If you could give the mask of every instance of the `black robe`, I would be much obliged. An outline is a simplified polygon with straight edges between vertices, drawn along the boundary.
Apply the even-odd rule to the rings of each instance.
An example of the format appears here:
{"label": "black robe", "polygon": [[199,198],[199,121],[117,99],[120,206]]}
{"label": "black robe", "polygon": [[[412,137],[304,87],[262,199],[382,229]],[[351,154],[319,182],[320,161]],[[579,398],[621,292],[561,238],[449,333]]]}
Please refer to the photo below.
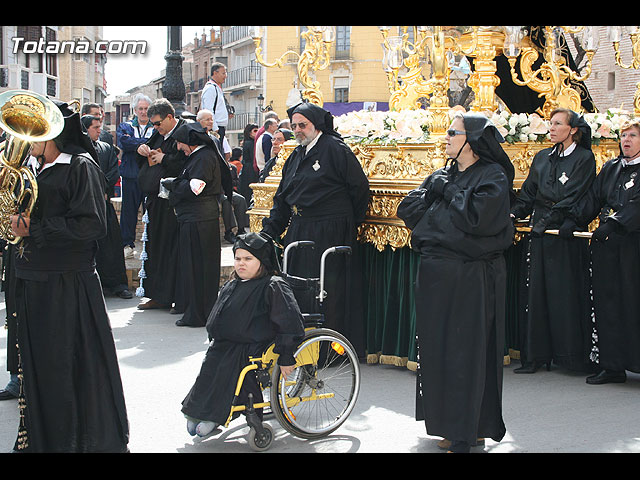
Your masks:
{"label": "black robe", "polygon": [[[207,322],[207,331],[212,342],[208,349],[199,374],[193,386],[182,403],[184,414],[195,419],[211,421],[224,425],[228,419],[239,374],[247,364],[250,356],[259,356],[271,343],[275,342],[275,353],[279,354],[278,365],[293,365],[295,361],[293,355],[304,335],[303,320],[291,288],[280,276],[265,276],[245,281],[234,279],[224,285]],[[247,394],[252,392],[255,403],[262,402],[262,394],[253,371],[246,378],[237,404],[246,404]]]}
{"label": "black robe", "polygon": [[[339,138],[326,133],[321,135],[316,144],[305,154],[305,147],[299,146],[291,153],[283,167],[282,178],[274,197],[270,216],[262,221],[263,231],[278,240],[285,229],[284,246],[299,240],[310,240],[315,242],[315,248],[294,248],[288,260],[288,274],[308,278],[319,278],[321,255],[327,248],[337,246],[350,246],[353,252],[351,256],[337,254],[329,256],[326,263],[325,288],[328,294],[323,306],[327,328],[334,329],[347,336],[362,359],[364,355],[364,321],[362,291],[362,277],[359,268],[357,234],[357,227],[365,218],[369,196],[369,183],[362,167],[350,148]],[[306,313],[317,312],[317,307],[299,299],[301,310]]]}
{"label": "black robe", "polygon": [[[522,251],[527,257],[528,268],[521,273],[528,276],[522,284],[528,287],[526,307],[527,313],[522,316],[525,323],[519,327],[520,335],[521,357],[524,362],[546,363],[552,361],[571,370],[590,371],[589,355],[591,348],[591,313],[588,239],[574,237],[568,239],[549,234],[539,236],[531,235],[526,239],[528,243]],[[552,153],[554,148],[543,149],[534,157],[528,177],[523,183],[512,212],[516,218],[525,218],[531,214],[530,225],[535,229],[559,229],[567,219],[579,222],[571,212],[577,203],[589,189],[595,177],[595,158],[591,151],[576,144],[575,150],[562,158]],[[579,230],[586,230],[587,224],[576,225]]]}
{"label": "black robe", "polygon": [[502,416],[502,396],[506,279],[504,252],[512,242],[514,230],[509,217],[510,201],[510,185],[504,170],[498,165],[480,160],[455,176],[451,187],[445,197],[431,196],[432,180],[441,170],[427,178],[420,189],[411,192],[398,206],[398,215],[412,231],[411,246],[422,255],[415,285],[418,361],[416,395],[416,420],[424,420],[428,434],[474,444],[479,436],[501,441],[506,431]]}
{"label": "black robe", "polygon": [[98,240],[98,250],[96,254],[96,268],[100,277],[103,288],[109,289],[112,293],[116,293],[128,287],[121,231],[117,215],[110,199],[114,196],[114,188],[120,177],[116,152],[114,147],[103,141],[93,142],[99,161],[100,167],[105,177],[105,194],[107,229],[107,235]]}
{"label": "black robe", "polygon": [[[87,156],[73,155],[69,164],[58,163],[42,170],[37,177],[39,196],[31,217],[30,236],[25,237],[23,245],[15,249],[16,295],[19,352],[23,371],[24,419],[15,449],[30,452],[126,452],[128,440],[128,421],[115,347],[108,315],[94,261],[98,239],[106,235],[106,225],[103,177],[97,164]],[[25,438],[28,446],[23,449]]]}
{"label": "black robe", "polygon": [[[208,316],[217,298],[220,280],[221,250],[218,198],[221,192],[221,173],[219,153],[212,147],[203,147],[187,157],[184,170],[173,183],[169,199],[176,211],[178,223],[178,243],[177,280],[181,293],[175,309],[184,312],[182,323],[195,327],[204,327]],[[191,189],[190,182],[193,178],[206,182],[204,189],[197,196]]]}
{"label": "black robe", "polygon": [[176,298],[177,238],[178,234],[177,219],[174,209],[167,199],[158,197],[161,179],[176,177],[183,171],[186,158],[183,152],[177,150],[176,142],[172,135],[186,120],[180,119],[173,131],[167,139],[155,131],[146,143],[152,149],[160,148],[165,155],[161,163],[150,166],[146,157],[137,155],[139,168],[138,181],[145,198],[145,203],[148,215],[146,250],[148,258],[143,265],[147,276],[143,281],[144,296],[169,306],[175,302],[179,302],[181,298]]}
{"label": "black robe", "polygon": [[248,206],[251,205],[253,195],[253,191],[250,187],[251,184],[257,182],[259,177],[258,172],[255,171],[253,163],[254,159],[255,145],[254,139],[248,138],[250,139],[245,138],[243,144],[242,167],[239,178],[239,193],[244,196]]}
{"label": "black robe", "polygon": [[640,178],[640,164],[626,165],[620,157],[605,163],[589,190],[576,210],[585,223],[599,217],[601,225],[614,221],[614,229],[605,241],[591,240],[592,285],[595,320],[595,343],[591,359],[597,362],[601,368],[618,371],[626,370],[640,372]]}

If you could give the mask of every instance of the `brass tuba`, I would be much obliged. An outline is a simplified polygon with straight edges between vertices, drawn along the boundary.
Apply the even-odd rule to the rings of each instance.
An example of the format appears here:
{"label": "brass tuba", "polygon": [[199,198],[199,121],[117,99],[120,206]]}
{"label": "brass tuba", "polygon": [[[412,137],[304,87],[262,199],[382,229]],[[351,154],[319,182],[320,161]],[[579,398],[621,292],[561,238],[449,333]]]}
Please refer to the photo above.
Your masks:
{"label": "brass tuba", "polygon": [[58,106],[49,99],[37,93],[25,90],[10,90],[0,94],[0,127],[6,134],[6,140],[0,144],[0,237],[12,244],[18,244],[22,238],[15,235],[11,227],[10,216],[18,214],[29,216],[37,199],[38,191],[35,175],[26,162],[33,143],[46,141],[57,137],[64,129],[64,118]]}

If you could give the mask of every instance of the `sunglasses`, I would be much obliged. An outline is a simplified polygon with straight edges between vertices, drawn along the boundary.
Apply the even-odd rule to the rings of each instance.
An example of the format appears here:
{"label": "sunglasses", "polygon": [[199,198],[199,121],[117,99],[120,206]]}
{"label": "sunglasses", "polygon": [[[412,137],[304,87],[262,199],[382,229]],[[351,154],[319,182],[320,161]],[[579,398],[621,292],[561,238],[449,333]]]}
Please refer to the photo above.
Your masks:
{"label": "sunglasses", "polygon": [[166,118],[166,117],[160,120],[161,121],[152,122],[151,124],[152,126],[156,126],[156,127],[160,125]]}
{"label": "sunglasses", "polygon": [[449,137],[453,137],[457,135],[465,135],[466,133],[466,131],[457,130],[453,129],[450,129],[446,132]]}

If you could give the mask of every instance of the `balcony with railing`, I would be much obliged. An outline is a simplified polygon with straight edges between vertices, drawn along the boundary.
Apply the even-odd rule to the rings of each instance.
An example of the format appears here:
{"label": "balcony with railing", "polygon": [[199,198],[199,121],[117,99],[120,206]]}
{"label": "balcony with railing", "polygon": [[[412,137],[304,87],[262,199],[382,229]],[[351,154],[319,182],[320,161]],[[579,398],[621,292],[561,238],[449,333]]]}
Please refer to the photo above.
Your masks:
{"label": "balcony with railing", "polygon": [[231,44],[240,42],[245,41],[253,41],[250,32],[251,26],[242,25],[244,26],[233,26],[221,32],[222,43],[222,47],[224,48]]}
{"label": "balcony with railing", "polygon": [[229,71],[223,87],[226,89],[231,89],[245,85],[256,84],[260,83],[262,80],[262,67],[254,63],[252,65],[236,69]]}

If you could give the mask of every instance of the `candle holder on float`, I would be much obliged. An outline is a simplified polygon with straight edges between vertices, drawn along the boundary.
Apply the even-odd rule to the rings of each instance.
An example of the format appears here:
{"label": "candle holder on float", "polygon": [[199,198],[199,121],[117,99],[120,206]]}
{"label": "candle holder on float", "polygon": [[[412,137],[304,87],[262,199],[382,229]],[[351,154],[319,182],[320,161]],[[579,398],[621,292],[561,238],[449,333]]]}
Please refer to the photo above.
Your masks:
{"label": "candle holder on float", "polygon": [[253,26],[250,33],[255,45],[255,51],[256,61],[266,67],[282,67],[286,58],[290,55],[297,57],[297,71],[300,82],[305,87],[301,92],[302,97],[308,101],[319,106],[323,106],[323,98],[320,88],[320,83],[312,78],[311,72],[323,70],[327,68],[330,62],[330,49],[335,39],[335,26],[309,26],[307,31],[300,34],[305,40],[305,48],[301,54],[289,49],[273,62],[269,63],[263,58],[261,44],[265,32],[262,26]]}
{"label": "candle holder on float", "polygon": [[[590,76],[593,57],[598,47],[598,37],[596,28],[592,26],[544,26],[545,32],[545,43],[543,51],[544,62],[534,71],[533,66],[539,57],[538,51],[532,46],[522,44],[523,36],[522,26],[510,26],[505,28],[506,34],[503,54],[507,57],[513,82],[520,86],[526,86],[545,97],[545,104],[536,111],[544,118],[548,119],[552,111],[559,107],[568,108],[577,112],[583,112],[580,95],[571,85],[570,81],[583,82]],[[562,54],[565,40],[564,33],[579,34],[578,38],[587,55],[587,62],[584,75],[580,75],[566,66],[566,61]],[[515,69],[515,63],[520,58],[519,66],[521,79]]]}
{"label": "candle holder on float", "polygon": [[[608,37],[614,49],[615,55],[615,61],[618,66],[625,69],[640,69],[640,26],[608,26]],[[632,63],[628,65],[623,62],[620,49],[620,43],[622,39],[622,34],[625,30],[630,37],[632,50]],[[640,83],[639,81],[634,97],[634,114],[640,117]]]}
{"label": "candle holder on float", "polygon": [[[410,41],[408,27],[399,27],[399,35],[389,35],[391,26],[378,26],[383,38],[383,68],[387,72],[388,84],[391,95],[388,108],[395,111],[422,108],[422,99],[429,96],[429,105],[430,119],[428,127],[431,135],[443,136],[449,126],[449,102],[448,95],[450,70],[448,54],[469,55],[475,50],[477,41],[477,27],[471,27],[473,40],[469,50],[463,49],[457,38],[446,34],[443,26],[414,26],[412,30],[414,41]],[[431,65],[431,77],[426,81],[423,71],[423,64],[426,59]],[[407,73],[399,76],[401,67],[406,67]]]}

